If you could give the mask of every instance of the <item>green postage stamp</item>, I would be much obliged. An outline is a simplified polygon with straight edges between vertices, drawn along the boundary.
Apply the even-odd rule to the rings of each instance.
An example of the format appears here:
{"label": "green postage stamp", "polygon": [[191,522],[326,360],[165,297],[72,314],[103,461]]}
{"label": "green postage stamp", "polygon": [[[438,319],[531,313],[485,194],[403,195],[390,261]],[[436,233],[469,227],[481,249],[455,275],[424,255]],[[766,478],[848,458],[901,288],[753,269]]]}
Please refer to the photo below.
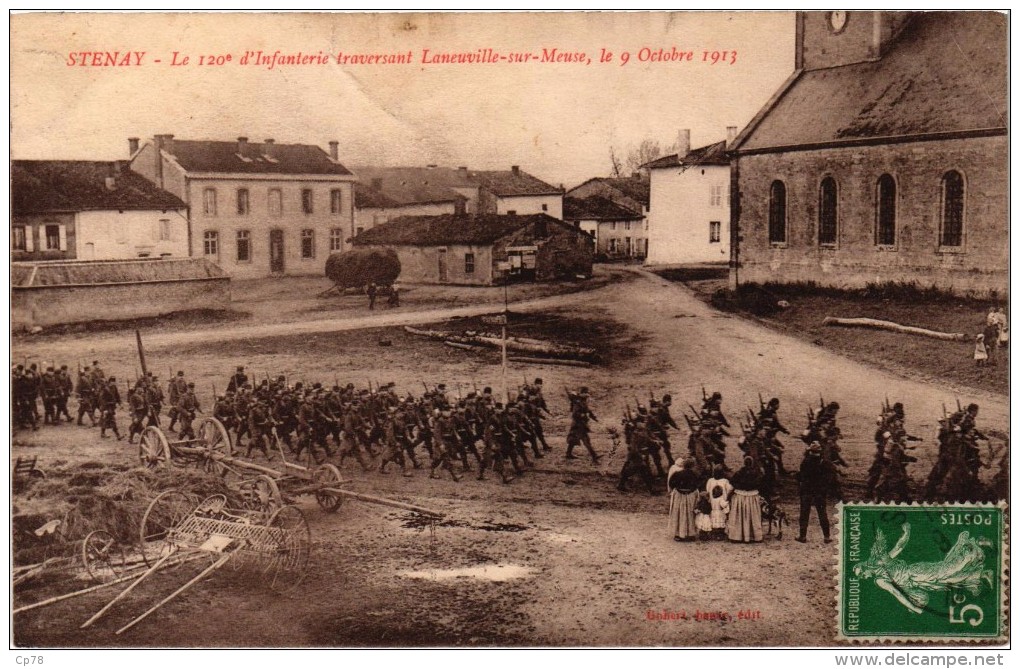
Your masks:
{"label": "green postage stamp", "polygon": [[1007,620],[1005,591],[1008,556],[1005,504],[898,504],[852,503],[839,505],[840,520],[837,589],[838,639],[854,641],[952,642],[971,641],[1005,642]]}

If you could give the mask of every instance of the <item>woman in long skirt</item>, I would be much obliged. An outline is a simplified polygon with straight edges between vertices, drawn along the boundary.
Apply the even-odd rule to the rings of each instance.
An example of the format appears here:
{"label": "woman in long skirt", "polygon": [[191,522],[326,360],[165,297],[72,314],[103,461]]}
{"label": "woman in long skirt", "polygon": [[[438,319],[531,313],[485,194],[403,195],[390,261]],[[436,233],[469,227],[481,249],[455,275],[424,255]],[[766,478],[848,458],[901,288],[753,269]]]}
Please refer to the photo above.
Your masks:
{"label": "woman in long skirt", "polygon": [[692,458],[686,458],[681,465],[678,459],[670,469],[667,478],[670,495],[669,520],[669,530],[673,535],[675,541],[689,541],[697,537],[698,533],[695,522],[695,516],[700,482],[698,474],[695,470],[696,464]]}
{"label": "woman in long skirt", "polygon": [[727,534],[730,541],[737,542],[761,542],[764,537],[759,489],[763,479],[763,473],[752,458],[745,457],[743,467],[734,474],[730,481],[734,489],[727,521]]}

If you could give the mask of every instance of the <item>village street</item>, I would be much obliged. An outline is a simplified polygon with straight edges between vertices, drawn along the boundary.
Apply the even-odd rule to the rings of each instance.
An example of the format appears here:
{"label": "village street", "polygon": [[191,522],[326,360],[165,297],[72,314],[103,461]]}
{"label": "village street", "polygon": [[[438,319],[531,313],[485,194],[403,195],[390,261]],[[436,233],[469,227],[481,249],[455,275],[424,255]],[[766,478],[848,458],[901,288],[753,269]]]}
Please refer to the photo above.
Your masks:
{"label": "village street", "polygon": [[[758,395],[781,398],[780,418],[795,436],[804,427],[806,409],[824,399],[839,401],[850,489],[860,490],[871,457],[874,420],[885,398],[905,403],[908,430],[924,438],[910,474],[922,481],[933,463],[935,422],[945,404],[980,402],[980,428],[1008,431],[1008,399],[981,393],[962,393],[870,368],[706,306],[683,287],[636,268],[625,279],[596,290],[512,305],[511,311],[552,310],[561,315],[626,322],[625,337],[638,352],[624,361],[589,369],[513,365],[513,377],[543,375],[552,412],[547,431],[554,451],[533,470],[506,487],[493,480],[429,480],[425,469],[411,478],[360,471],[348,461],[345,472],[359,491],[396,498],[447,512],[447,519],[432,530],[391,509],[347,502],[336,515],[324,514],[308,497],[297,500],[310,520],[315,548],[308,579],[290,596],[276,597],[254,579],[224,573],[171,604],[128,635],[113,636],[114,625],[186,580],[183,572],[168,576],[128,602],[114,619],[86,633],[76,625],[110,598],[101,593],[16,617],[18,643],[49,645],[290,646],[413,645],[829,645],[832,639],[835,545],[824,545],[814,518],[806,545],[796,543],[795,483],[785,481],[781,500],[793,521],[781,541],[773,536],[757,546],[714,542],[675,544],[665,530],[667,497],[615,491],[623,448],[613,451],[604,428],[617,425],[626,405],[670,391],[680,429],[673,452],[682,452],[688,431],[679,415],[688,402],[698,405],[702,388],[723,393],[723,409],[735,425],[745,407],[757,408]],[[399,392],[418,392],[418,378],[462,384],[478,379],[497,388],[499,369],[425,340],[410,339],[421,354],[397,346],[329,358],[319,355],[323,333],[410,323],[433,323],[445,317],[492,310],[482,307],[390,314],[262,328],[233,327],[146,337],[150,360],[182,367],[203,386],[230,373],[234,361],[224,349],[266,368],[334,369],[341,357],[340,379],[393,379]],[[70,425],[16,437],[13,455],[31,453],[46,458],[133,462],[135,449]],[[568,422],[561,387],[591,387],[595,448],[608,456],[597,470],[586,460],[563,461],[563,442]],[[107,370],[133,364],[133,337],[127,331],[116,337],[51,339],[32,353],[45,356],[60,348],[80,357],[102,349]],[[799,440],[785,436],[787,468],[796,469],[802,451]],[[648,611],[686,612],[687,619],[648,620]],[[15,343],[15,358],[37,342],[23,338]],[[730,438],[729,465],[737,467],[740,453]],[[266,349],[277,338],[287,346]],[[718,617],[696,620],[698,611]]]}

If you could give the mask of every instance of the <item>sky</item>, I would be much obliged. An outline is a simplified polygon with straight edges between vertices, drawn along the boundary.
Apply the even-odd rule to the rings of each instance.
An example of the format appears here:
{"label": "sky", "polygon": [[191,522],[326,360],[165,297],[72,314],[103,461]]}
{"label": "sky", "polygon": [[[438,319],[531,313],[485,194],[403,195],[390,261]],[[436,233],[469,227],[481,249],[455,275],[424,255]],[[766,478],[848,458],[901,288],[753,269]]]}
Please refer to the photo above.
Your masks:
{"label": "sky", "polygon": [[[671,146],[682,128],[690,129],[693,148],[726,138],[726,126],[744,127],[794,70],[794,16],[792,12],[576,12],[529,14],[18,14],[11,16],[11,152],[14,159],[126,159],[128,137],[168,133],[182,139],[263,139],[326,146],[331,139],[340,141],[340,161],[348,164],[469,166],[474,169],[507,169],[513,164],[551,183],[570,187],[594,176],[610,175],[610,149],[621,157],[646,138]],[[528,63],[422,63],[425,49],[430,56],[490,49],[498,55],[535,54]],[[240,62],[246,52],[325,56],[323,64],[270,66]],[[337,64],[337,54],[408,54],[411,64]],[[112,53],[141,65],[92,66],[93,52]],[[585,55],[583,62],[541,62],[542,51]],[[650,61],[660,48],[669,54],[690,52],[690,60]],[[200,57],[232,57],[222,65],[199,64]],[[599,62],[603,50],[612,53],[612,61]]]}

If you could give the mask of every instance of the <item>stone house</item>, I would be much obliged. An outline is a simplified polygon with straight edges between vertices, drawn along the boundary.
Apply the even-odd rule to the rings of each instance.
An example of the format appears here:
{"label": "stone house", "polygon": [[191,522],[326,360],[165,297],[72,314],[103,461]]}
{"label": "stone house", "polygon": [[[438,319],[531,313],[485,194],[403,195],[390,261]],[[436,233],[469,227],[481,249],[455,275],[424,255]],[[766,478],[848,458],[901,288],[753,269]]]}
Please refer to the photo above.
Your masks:
{"label": "stone house", "polygon": [[13,160],[11,166],[11,261],[60,260],[101,260],[170,257],[188,258],[188,231],[187,208],[181,199],[132,172],[122,162],[46,160]]}
{"label": "stone house", "polygon": [[992,12],[832,12],[798,12],[795,72],[735,140],[732,150],[731,282],[811,282],[834,287],[863,287],[870,283],[909,282],[964,293],[1004,293],[1008,286],[1009,195],[1007,117],[1007,16]]}
{"label": "stone house", "polygon": [[563,220],[574,225],[594,237],[596,257],[608,260],[626,258],[640,259],[644,257],[646,245],[645,220],[641,213],[600,195],[591,195],[581,198],[568,196],[564,198],[564,209]]}
{"label": "stone house", "polygon": [[354,175],[338,160],[338,142],[330,142],[330,153],[314,145],[276,143],[272,138],[256,144],[241,136],[236,142],[180,140],[171,135],[157,135],[140,147],[137,138],[129,139],[131,169],[182,199],[189,207],[191,256],[205,258],[221,266],[233,278],[255,278],[276,275],[322,275],[328,254],[349,249],[348,240],[354,236]]}
{"label": "stone house", "polygon": [[396,250],[401,263],[400,282],[476,285],[490,285],[507,281],[525,280],[544,281],[590,275],[594,256],[594,239],[574,226],[545,214],[517,215],[486,214],[462,215],[420,216],[398,218],[362,233],[352,240],[355,247],[386,247]]}

